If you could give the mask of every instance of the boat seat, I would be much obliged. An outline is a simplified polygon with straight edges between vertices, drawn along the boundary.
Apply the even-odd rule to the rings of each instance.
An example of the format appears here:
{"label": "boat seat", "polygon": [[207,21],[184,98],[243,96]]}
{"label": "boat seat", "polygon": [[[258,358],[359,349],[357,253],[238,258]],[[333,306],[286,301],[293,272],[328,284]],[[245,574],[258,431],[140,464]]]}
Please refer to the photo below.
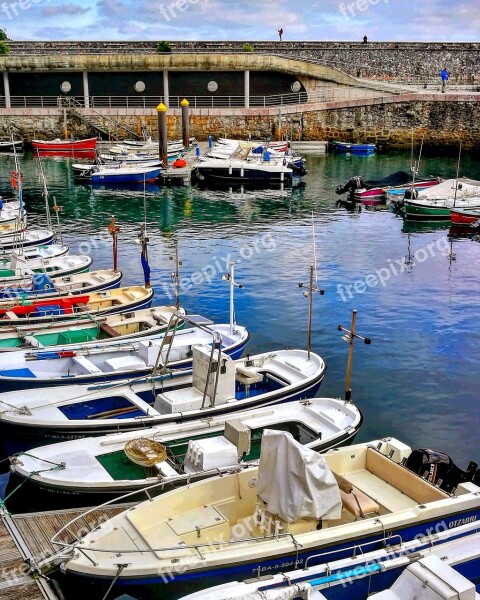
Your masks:
{"label": "boat seat", "polygon": [[364,518],[368,515],[376,514],[376,515],[380,514],[380,507],[378,503],[353,485],[353,484],[340,474],[333,473],[339,487],[343,508],[355,516],[355,519]]}
{"label": "boat seat", "polygon": [[28,335],[23,338],[25,345],[27,345],[34,348],[40,349],[44,349],[45,347],[44,345],[33,336]]}
{"label": "boat seat", "polygon": [[75,356],[71,359],[77,366],[80,374],[84,375],[93,374],[100,374],[103,372],[87,358],[84,356]]}
{"label": "boat seat", "polygon": [[117,337],[121,335],[119,332],[112,327],[107,324],[101,324],[100,326],[100,330],[107,334],[110,337]]}
{"label": "boat seat", "polygon": [[80,303],[76,303],[75,306],[76,310],[82,312],[88,312],[89,310],[89,309],[85,303],[84,303],[78,302]]}
{"label": "boat seat", "polygon": [[258,373],[254,370],[239,366],[235,370],[235,380],[244,385],[249,385],[261,382],[263,379],[263,375]]}

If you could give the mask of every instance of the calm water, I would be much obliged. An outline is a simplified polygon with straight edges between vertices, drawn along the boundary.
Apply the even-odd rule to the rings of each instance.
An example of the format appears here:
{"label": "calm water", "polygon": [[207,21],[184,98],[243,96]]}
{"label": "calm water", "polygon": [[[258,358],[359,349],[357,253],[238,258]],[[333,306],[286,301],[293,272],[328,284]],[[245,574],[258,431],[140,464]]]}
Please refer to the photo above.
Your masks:
{"label": "calm water", "polygon": [[[431,447],[448,452],[462,469],[470,459],[480,462],[478,427],[480,420],[479,392],[480,332],[478,328],[480,239],[448,238],[448,224],[407,226],[402,219],[387,210],[350,211],[338,205],[334,188],[356,173],[370,180],[409,167],[409,155],[401,153],[368,157],[308,156],[309,173],[303,186],[285,191],[205,191],[192,188],[161,189],[149,185],[146,197],[150,261],[157,305],[170,302],[166,293],[172,268],[173,238],[179,241],[182,283],[181,300],[186,309],[225,323],[228,319],[228,285],[220,280],[230,259],[236,261],[236,278],[246,286],[236,292],[236,322],[249,327],[252,335],[248,350],[253,353],[284,347],[306,347],[308,304],[297,284],[308,280],[309,265],[312,261],[312,210],[314,224],[319,285],[326,293],[314,299],[313,349],[325,358],[329,369],[321,390],[323,396],[343,396],[347,349],[336,326],[350,324],[352,308],[358,310],[357,331],[373,339],[371,346],[356,344],[352,385],[353,397],[364,412],[365,422],[357,441],[392,435],[415,447]],[[88,251],[94,257],[96,269],[111,266],[111,246],[105,233],[110,217],[114,213],[121,228],[119,244],[119,266],[124,273],[124,285],[142,282],[139,248],[135,243],[143,217],[143,193],[133,190],[105,190],[75,185],[66,159],[43,160],[50,193],[63,208],[61,216],[65,242],[70,245],[72,253]],[[41,188],[34,160],[24,159],[24,193],[31,223],[45,224]],[[456,157],[430,157],[422,159],[423,175],[455,176]],[[0,188],[7,196],[12,165],[9,158],[0,157]],[[462,165],[463,174],[480,180],[480,164],[467,156]],[[370,287],[376,273],[387,281]]]}

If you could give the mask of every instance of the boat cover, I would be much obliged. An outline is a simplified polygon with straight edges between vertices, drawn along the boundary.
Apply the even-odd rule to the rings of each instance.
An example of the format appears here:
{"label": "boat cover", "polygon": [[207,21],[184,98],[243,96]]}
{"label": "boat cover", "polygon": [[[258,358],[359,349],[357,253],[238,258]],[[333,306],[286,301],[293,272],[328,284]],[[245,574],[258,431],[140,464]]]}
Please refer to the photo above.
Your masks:
{"label": "boat cover", "polygon": [[[420,192],[418,196],[418,200],[429,199],[447,199],[455,197],[455,188],[457,184],[457,179],[448,179],[439,184],[426,189]],[[480,198],[480,181],[473,180],[466,178],[459,178],[456,197],[461,198],[479,196]]]}
{"label": "boat cover", "polygon": [[262,437],[261,452],[258,473],[257,494],[265,502],[270,513],[277,515],[287,522],[292,523],[302,518],[323,519],[337,519],[341,517],[342,505],[339,489],[334,476],[322,455],[299,444],[290,433],[266,429]]}
{"label": "boat cover", "polygon": [[368,189],[380,187],[393,187],[403,185],[412,182],[412,174],[404,171],[397,171],[383,178],[376,180],[372,180],[364,181],[364,187]]}

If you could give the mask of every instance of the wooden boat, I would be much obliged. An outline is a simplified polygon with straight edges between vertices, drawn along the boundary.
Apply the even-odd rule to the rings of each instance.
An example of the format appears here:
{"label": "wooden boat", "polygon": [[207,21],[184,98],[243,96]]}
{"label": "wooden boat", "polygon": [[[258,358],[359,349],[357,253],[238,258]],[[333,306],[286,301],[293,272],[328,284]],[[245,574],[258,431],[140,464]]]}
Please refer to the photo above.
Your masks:
{"label": "wooden boat", "polygon": [[436,220],[450,220],[450,210],[453,208],[465,208],[480,207],[480,182],[464,178],[457,179],[449,179],[418,194],[410,194],[411,197],[406,198],[400,202],[405,217],[411,219]]}
{"label": "wooden boat", "polygon": [[437,462],[432,464],[431,482],[422,478],[423,468],[413,470],[418,453],[405,444],[391,438],[330,450],[324,455],[306,449],[287,432],[264,430],[259,466],[212,478],[149,499],[113,517],[73,543],[64,540],[73,523],[68,523],[52,540],[63,552],[72,551],[63,568],[68,575],[103,584],[115,580],[119,584],[166,586],[157,590],[175,599],[186,583],[192,589],[200,587],[207,580],[213,585],[223,583],[233,575],[240,580],[264,573],[273,574],[286,568],[306,564],[318,564],[326,552],[330,563],[352,554],[352,546],[359,545],[372,551],[383,549],[392,538],[404,544],[434,531],[453,530],[480,518],[480,487],[471,480],[478,475],[477,466],[463,477],[442,480],[443,489],[434,483],[441,481]]}
{"label": "wooden boat", "polygon": [[[161,480],[163,484],[161,492],[217,474],[232,471],[240,466],[256,464],[260,454],[261,437],[265,429],[287,430],[307,448],[322,451],[352,442],[362,423],[361,411],[352,403],[330,398],[314,398],[309,400],[288,402],[283,404],[236,413],[233,419],[222,415],[206,420],[202,419],[153,427],[137,432],[129,432],[79,440],[73,440],[34,449],[31,453],[15,457],[12,461],[12,470],[22,479],[28,479],[33,485],[37,501],[39,489],[61,494],[62,501],[81,506],[90,506],[129,492],[142,489]],[[44,470],[47,464],[62,463],[62,468],[54,471]],[[50,492],[47,497],[50,505],[53,496]]]}
{"label": "wooden boat", "polygon": [[148,161],[127,163],[126,161],[118,161],[114,164],[104,165],[80,163],[73,164],[72,167],[74,174],[74,178],[81,179],[91,180],[94,172],[99,173],[103,171],[108,171],[112,169],[118,169],[126,167],[130,169],[136,168],[138,166],[152,168],[159,168],[162,163],[158,160],[152,160],[151,157]]}
{"label": "wooden boat", "polygon": [[20,299],[13,299],[8,307],[4,306],[0,307],[0,327],[51,323],[57,321],[65,321],[90,316],[95,317],[149,307],[153,298],[153,290],[138,286],[132,286],[105,291],[95,292],[90,294],[74,296],[66,296],[53,299],[47,299],[29,303],[25,303]]}
{"label": "wooden boat", "polygon": [[196,419],[214,417],[220,414],[231,415],[238,411],[312,397],[317,392],[326,371],[326,365],[319,355],[311,353],[309,360],[306,350],[283,350],[265,353],[234,361],[221,353],[221,369],[217,368],[219,361],[218,350],[212,355],[212,347],[198,346],[192,349],[194,366],[193,373],[188,371],[175,371],[117,384],[91,386],[85,385],[73,385],[29,390],[28,395],[11,392],[0,394],[0,423],[2,427],[2,441],[8,454],[44,443],[94,435],[98,435]]}
{"label": "wooden boat", "polygon": [[[64,255],[45,258],[25,258],[25,255],[17,252],[12,252],[10,259],[2,261],[0,272],[0,298],[5,296],[18,295],[12,287],[20,288],[21,293],[31,287],[34,278],[38,278],[43,279],[42,275],[61,277],[78,273],[82,273],[88,270],[93,262],[92,258],[86,255]],[[1,293],[3,289],[5,293]]]}
{"label": "wooden boat", "polygon": [[457,207],[450,209],[450,214],[451,222],[456,225],[470,225],[479,224],[480,220],[480,206],[477,208],[457,208]]}
{"label": "wooden boat", "polygon": [[55,298],[65,295],[72,295],[85,294],[97,291],[112,289],[119,286],[122,276],[121,271],[105,270],[90,272],[76,272],[72,274],[52,278],[44,272],[38,272],[33,275],[31,279],[31,285],[24,287],[19,286],[0,288],[0,307],[4,304],[10,302],[12,298],[21,298],[25,300],[33,301],[46,298]]}
{"label": "wooden boat", "polygon": [[[158,364],[169,369],[192,369],[192,348],[197,345],[207,344],[216,336],[221,336],[222,352],[234,358],[240,357],[249,338],[248,331],[243,327],[237,327],[230,334],[230,326],[212,324],[208,329],[196,327],[184,329],[176,333],[170,345],[165,341],[163,333],[140,341],[132,340],[128,343],[107,344],[99,343],[94,347],[83,348],[81,344],[65,349],[61,346],[52,347],[47,350],[20,351],[0,354],[0,387],[3,391],[53,386],[91,384],[131,379],[150,375]],[[174,335],[167,331],[167,336]]]}
{"label": "wooden boat", "polygon": [[46,229],[30,230],[24,230],[26,231],[4,234],[0,235],[0,255],[15,248],[20,247],[24,248],[34,246],[39,246],[48,244],[53,240],[55,235],[52,230]]}
{"label": "wooden boat", "polygon": [[55,345],[65,349],[80,345],[84,349],[98,346],[99,342],[103,344],[112,343],[117,344],[121,342],[139,338],[144,339],[155,336],[165,331],[169,323],[173,313],[184,314],[184,310],[168,306],[156,307],[101,317],[80,318],[67,323],[61,321],[35,326],[24,325],[0,328],[0,352],[24,349],[48,349]]}
{"label": "wooden boat", "polygon": [[97,141],[97,138],[92,138],[77,140],[62,140],[58,138],[54,140],[32,140],[32,145],[34,150],[39,150],[44,152],[49,151],[67,151],[71,150],[78,151],[91,151],[95,149]]}
{"label": "wooden boat", "polygon": [[[474,522],[450,530],[427,533],[417,539],[405,543],[395,536],[386,542],[385,548],[371,551],[368,546],[354,545],[343,559],[330,562],[328,552],[318,558],[323,562],[317,565],[311,561],[301,568],[301,561],[293,568],[274,575],[264,576],[253,576],[244,582],[234,581],[184,596],[181,600],[241,600],[247,598],[252,600],[297,598],[301,592],[313,600],[367,600],[378,597],[374,592],[386,589],[399,574],[417,565],[422,568],[423,576],[416,579],[421,585],[425,584],[427,575],[432,572],[431,561],[440,561],[442,572],[458,582],[466,576],[473,580],[480,571],[480,558],[477,551],[480,546],[480,534],[477,530],[478,524]],[[388,600],[414,600],[403,594],[393,597],[387,596]],[[431,594],[433,588],[446,589],[438,584],[423,587]],[[449,592],[455,594],[455,585],[449,585]],[[415,598],[422,599],[417,588]],[[433,600],[431,595],[424,599]],[[480,600],[474,595],[471,599]]]}

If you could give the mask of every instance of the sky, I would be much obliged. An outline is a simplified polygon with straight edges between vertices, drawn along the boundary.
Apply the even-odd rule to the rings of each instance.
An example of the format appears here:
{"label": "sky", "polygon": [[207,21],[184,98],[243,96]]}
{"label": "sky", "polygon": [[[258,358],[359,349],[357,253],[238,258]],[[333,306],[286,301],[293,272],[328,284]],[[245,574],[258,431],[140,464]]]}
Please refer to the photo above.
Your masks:
{"label": "sky", "polygon": [[277,30],[282,27],[284,40],[360,40],[366,34],[370,41],[478,41],[480,37],[480,3],[455,0],[320,0],[100,0],[0,0],[0,25],[12,40],[237,40],[247,41],[264,40],[278,40]]}

